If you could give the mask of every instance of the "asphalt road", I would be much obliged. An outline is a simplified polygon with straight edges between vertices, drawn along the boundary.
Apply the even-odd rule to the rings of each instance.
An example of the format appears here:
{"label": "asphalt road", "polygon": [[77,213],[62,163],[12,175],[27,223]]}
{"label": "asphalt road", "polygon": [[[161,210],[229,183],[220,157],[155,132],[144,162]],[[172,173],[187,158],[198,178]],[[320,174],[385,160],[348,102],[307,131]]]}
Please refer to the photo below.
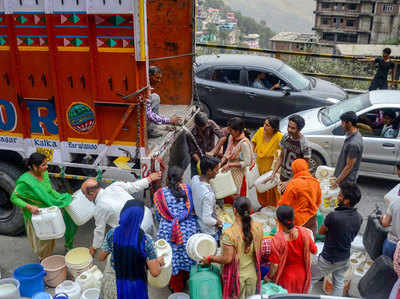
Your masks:
{"label": "asphalt road", "polygon": [[[33,263],[37,263],[38,259],[33,253],[26,237],[24,236],[14,237],[0,236],[0,267],[2,278],[11,276],[14,269],[24,264]],[[382,179],[374,179],[362,177],[359,181],[363,196],[358,208],[364,219],[374,210],[376,204],[384,211],[386,207],[383,198],[386,193],[397,184],[396,182]],[[94,225],[93,220],[85,225],[80,227],[76,239],[76,246],[88,247],[91,242]],[[168,297],[170,293],[167,289],[150,289],[149,292],[150,298],[164,299]],[[63,246],[63,239],[59,239],[57,243],[54,254],[65,254]],[[96,262],[102,270],[104,267],[104,263]],[[314,292],[321,292],[317,288]],[[362,230],[364,229],[366,221],[365,220]]]}

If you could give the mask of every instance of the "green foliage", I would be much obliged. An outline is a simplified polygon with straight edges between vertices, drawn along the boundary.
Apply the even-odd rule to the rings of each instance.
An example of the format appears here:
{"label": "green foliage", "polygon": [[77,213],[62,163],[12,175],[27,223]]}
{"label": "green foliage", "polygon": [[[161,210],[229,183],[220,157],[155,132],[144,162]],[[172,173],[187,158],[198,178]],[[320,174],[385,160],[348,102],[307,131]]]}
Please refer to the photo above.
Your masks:
{"label": "green foliage", "polygon": [[400,45],[400,37],[393,39],[388,39],[382,42],[381,44],[394,45]]}

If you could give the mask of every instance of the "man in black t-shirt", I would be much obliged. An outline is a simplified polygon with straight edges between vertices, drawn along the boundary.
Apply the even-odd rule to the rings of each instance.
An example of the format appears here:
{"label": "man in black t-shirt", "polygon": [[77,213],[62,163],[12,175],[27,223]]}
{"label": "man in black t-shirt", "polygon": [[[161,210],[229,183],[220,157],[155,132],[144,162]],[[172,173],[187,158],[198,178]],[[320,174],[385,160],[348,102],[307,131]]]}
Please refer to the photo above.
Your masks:
{"label": "man in black t-shirt", "polygon": [[378,64],[378,69],[373,79],[369,88],[370,91],[380,89],[388,89],[387,80],[388,75],[390,68],[392,71],[392,87],[394,90],[395,67],[394,62],[390,58],[391,50],[390,48],[386,48],[383,50],[382,57],[375,58],[358,59],[358,61],[365,62],[374,62]]}
{"label": "man in black t-shirt", "polygon": [[312,286],[323,277],[332,274],[333,290],[332,296],[343,296],[345,274],[349,267],[350,254],[351,244],[359,232],[362,222],[362,218],[355,207],[361,198],[361,192],[357,185],[349,183],[343,183],[340,187],[340,193],[338,197],[338,207],[332,212],[327,215],[319,231],[320,234],[326,235],[323,250],[318,259],[318,263],[316,267],[312,269]]}

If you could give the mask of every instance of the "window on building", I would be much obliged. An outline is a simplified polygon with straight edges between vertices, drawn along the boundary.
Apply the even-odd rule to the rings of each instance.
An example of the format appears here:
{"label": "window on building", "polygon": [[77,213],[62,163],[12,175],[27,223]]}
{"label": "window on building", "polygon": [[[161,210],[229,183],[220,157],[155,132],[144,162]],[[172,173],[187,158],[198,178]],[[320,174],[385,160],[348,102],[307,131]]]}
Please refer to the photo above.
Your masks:
{"label": "window on building", "polygon": [[352,4],[348,4],[348,9],[351,10],[356,10],[357,8],[357,4],[351,3]]}
{"label": "window on building", "polygon": [[333,18],[333,23],[336,23],[337,21],[337,19],[335,18]]}
{"label": "window on building", "polygon": [[342,42],[356,43],[357,41],[357,35],[355,34],[349,34],[339,33],[337,36],[337,41]]}
{"label": "window on building", "polygon": [[344,21],[344,19],[342,17],[340,20],[340,23],[343,23]]}
{"label": "window on building", "polygon": [[329,24],[329,19],[327,18],[322,18],[321,22],[324,26],[325,25]]}
{"label": "window on building", "polygon": [[322,9],[326,9],[330,8],[330,3],[321,3],[321,7]]}
{"label": "window on building", "polygon": [[324,40],[333,41],[334,39],[334,33],[324,32],[326,33],[323,33],[322,39]]}
{"label": "window on building", "polygon": [[346,26],[351,27],[355,26],[354,25],[354,20],[346,20]]}
{"label": "window on building", "polygon": [[383,5],[382,11],[383,10],[385,12],[389,12],[393,11],[393,5],[391,4],[386,3],[384,4]]}

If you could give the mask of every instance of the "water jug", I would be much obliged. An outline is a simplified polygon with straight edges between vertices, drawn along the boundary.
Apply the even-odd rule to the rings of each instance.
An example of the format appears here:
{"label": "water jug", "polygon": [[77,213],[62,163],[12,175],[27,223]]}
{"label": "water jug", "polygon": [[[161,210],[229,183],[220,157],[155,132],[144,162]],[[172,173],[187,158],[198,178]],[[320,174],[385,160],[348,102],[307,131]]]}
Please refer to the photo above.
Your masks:
{"label": "water jug", "polygon": [[189,283],[190,297],[192,299],[199,299],[210,298],[217,299],[222,298],[222,293],[220,277],[220,273],[218,269],[213,265],[204,266],[198,265],[194,265],[191,267]]}
{"label": "water jug", "polygon": [[256,188],[259,193],[263,193],[277,186],[279,182],[279,176],[277,175],[275,175],[275,177],[269,181],[267,182],[264,181],[271,176],[273,171],[269,171],[258,178],[255,183]]}
{"label": "water jug", "polygon": [[69,299],[80,299],[81,295],[81,290],[79,284],[76,282],[68,280],[66,280],[56,287],[55,292],[55,294],[64,293],[68,295]]}
{"label": "water jug", "polygon": [[100,288],[91,288],[84,291],[81,297],[81,299],[99,299],[100,293]]}
{"label": "water jug", "polygon": [[261,209],[261,213],[268,219],[267,222],[270,227],[272,227],[276,226],[276,208],[272,207],[265,207]]}
{"label": "water jug", "polygon": [[62,238],[64,235],[66,227],[63,218],[61,211],[58,207],[53,206],[48,208],[39,208],[39,214],[35,215],[32,215],[32,224],[34,228],[36,236],[41,240],[48,240]]}
{"label": "water jug", "polygon": [[80,287],[82,292],[88,289],[95,288],[96,288],[100,289],[103,276],[102,272],[100,271],[96,265],[94,266],[93,266],[88,270],[84,272],[77,277],[75,281],[79,284]]}
{"label": "water jug", "polygon": [[230,196],[234,195],[238,192],[237,187],[234,182],[231,171],[227,171],[225,172],[219,172],[214,179],[210,180],[210,182],[211,186],[215,193],[216,199],[221,199]]}
{"label": "water jug", "polygon": [[150,235],[151,236],[155,235],[156,232],[155,229],[152,212],[151,211],[148,207],[144,207],[144,216],[142,221],[141,228],[145,233]]}
{"label": "water jug", "polygon": [[211,236],[207,234],[201,233],[197,234],[195,234],[190,237],[186,245],[186,249],[188,256],[192,259],[196,261],[201,261],[203,257],[206,257],[210,255],[215,255],[217,248],[217,243],[215,239]]}
{"label": "water jug", "polygon": [[76,225],[80,226],[84,224],[90,220],[93,217],[94,213],[95,207],[94,203],[93,203],[87,199],[80,189],[73,194],[73,199],[69,206],[65,208],[68,213],[69,214]]}
{"label": "water jug", "polygon": [[322,198],[320,209],[322,213],[329,213],[333,211],[337,206],[337,198],[339,194],[340,190],[339,188],[333,189],[332,190],[328,184],[321,184]]}
{"label": "water jug", "polygon": [[152,276],[148,270],[148,282],[151,286],[159,288],[163,288],[167,286],[170,280],[172,273],[172,249],[168,242],[163,239],[161,239],[155,242],[155,246],[157,257],[164,256],[164,264],[161,268],[161,272],[159,276],[155,277]]}
{"label": "water jug", "polygon": [[323,235],[319,234],[319,231],[321,227],[324,222],[324,216],[318,209],[317,214],[317,230],[316,239],[321,241],[325,239],[325,235]]}
{"label": "water jug", "polygon": [[362,297],[366,299],[385,299],[389,298],[392,288],[398,278],[396,273],[393,268],[393,261],[388,257],[382,255],[376,259],[374,263],[364,276],[360,280],[358,285],[358,289]]}
{"label": "water jug", "polygon": [[384,199],[387,205],[389,205],[392,200],[396,200],[400,199],[399,193],[400,189],[400,184],[398,184],[392,189],[384,196]]}

